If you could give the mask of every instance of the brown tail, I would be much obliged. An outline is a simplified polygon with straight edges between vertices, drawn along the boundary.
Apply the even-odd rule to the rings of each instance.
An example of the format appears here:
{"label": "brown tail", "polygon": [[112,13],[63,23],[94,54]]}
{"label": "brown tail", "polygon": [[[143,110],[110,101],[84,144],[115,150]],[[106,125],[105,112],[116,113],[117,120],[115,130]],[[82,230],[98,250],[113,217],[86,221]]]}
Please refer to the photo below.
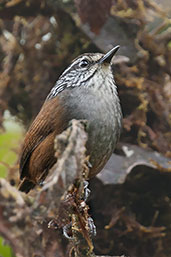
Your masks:
{"label": "brown tail", "polygon": [[32,181],[31,181],[25,178],[24,179],[20,184],[18,189],[23,192],[27,193],[36,186],[35,185]]}

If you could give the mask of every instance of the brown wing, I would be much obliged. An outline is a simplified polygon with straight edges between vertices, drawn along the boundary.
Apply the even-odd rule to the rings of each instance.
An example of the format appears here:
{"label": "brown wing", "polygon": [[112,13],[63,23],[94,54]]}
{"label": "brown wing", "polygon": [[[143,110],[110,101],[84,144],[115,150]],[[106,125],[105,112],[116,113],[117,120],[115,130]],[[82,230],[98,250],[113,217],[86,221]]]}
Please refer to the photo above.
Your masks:
{"label": "brown wing", "polygon": [[42,146],[44,141],[48,141],[45,139],[48,137],[53,138],[49,135],[51,134],[55,135],[61,133],[67,126],[67,120],[65,119],[65,115],[64,111],[61,107],[61,104],[59,104],[59,100],[57,96],[55,98],[47,100],[42,107],[42,108],[37,116],[33,122],[30,128],[26,134],[24,142],[22,149],[20,161],[20,179],[22,179],[27,176],[28,176],[29,171],[28,170],[28,163],[32,154],[37,147],[42,143]]}

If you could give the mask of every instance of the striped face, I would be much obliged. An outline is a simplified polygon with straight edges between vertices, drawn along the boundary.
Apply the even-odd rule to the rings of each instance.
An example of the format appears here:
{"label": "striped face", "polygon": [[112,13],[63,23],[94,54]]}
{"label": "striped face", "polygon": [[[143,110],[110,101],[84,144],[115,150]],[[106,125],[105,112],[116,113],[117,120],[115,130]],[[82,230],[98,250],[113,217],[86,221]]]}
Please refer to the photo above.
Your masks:
{"label": "striped face", "polygon": [[46,100],[50,99],[56,96],[62,91],[66,88],[78,87],[83,85],[87,85],[87,81],[91,79],[97,71],[101,68],[101,64],[99,64],[99,62],[104,55],[99,53],[97,54],[85,54],[78,57],[74,60],[73,61],[69,67],[65,70],[57,81],[55,85],[50,92]]}

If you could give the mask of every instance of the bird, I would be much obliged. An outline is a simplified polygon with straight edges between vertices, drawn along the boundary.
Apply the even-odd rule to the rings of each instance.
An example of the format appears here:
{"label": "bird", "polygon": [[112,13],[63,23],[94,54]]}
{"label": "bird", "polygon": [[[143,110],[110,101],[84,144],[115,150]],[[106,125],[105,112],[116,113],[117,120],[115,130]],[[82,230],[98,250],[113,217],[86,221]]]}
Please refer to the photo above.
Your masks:
{"label": "bird", "polygon": [[44,103],[38,114],[34,120],[25,136],[21,151],[19,165],[20,179],[19,190],[27,193],[37,185],[44,181],[50,169],[57,161],[54,148],[54,138],[65,130],[72,119],[81,120],[87,120],[88,125],[87,128],[88,139],[86,145],[86,155],[90,156],[89,163],[90,161],[89,179],[93,177],[100,172],[110,157],[119,139],[122,125],[122,112],[112,69],[112,58],[120,47],[118,44],[105,54],[99,53],[86,53],[79,56],[73,60],[60,76],[46,98]]}

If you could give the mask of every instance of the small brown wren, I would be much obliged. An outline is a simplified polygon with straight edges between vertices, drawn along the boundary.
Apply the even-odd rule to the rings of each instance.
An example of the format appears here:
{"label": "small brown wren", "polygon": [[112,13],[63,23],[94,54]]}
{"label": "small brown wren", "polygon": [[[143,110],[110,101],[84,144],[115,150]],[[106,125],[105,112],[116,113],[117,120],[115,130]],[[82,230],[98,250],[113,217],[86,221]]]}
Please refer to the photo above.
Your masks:
{"label": "small brown wren", "polygon": [[104,55],[100,53],[89,53],[81,55],[72,61],[71,65],[65,70],[59,78],[47,97],[40,111],[26,134],[21,154],[20,163],[20,179],[22,180],[18,189],[27,193],[44,179],[53,165],[57,161],[54,156],[54,140],[56,135],[61,133],[67,128],[69,121],[73,119],[81,120],[83,119],[88,121],[88,126],[87,130],[88,136],[88,140],[86,145],[87,153],[90,157],[91,169],[90,167],[89,177],[92,177],[99,173],[110,157],[116,145],[120,134],[122,119],[120,104],[114,79],[111,67],[111,59],[120,47],[116,46]]}

